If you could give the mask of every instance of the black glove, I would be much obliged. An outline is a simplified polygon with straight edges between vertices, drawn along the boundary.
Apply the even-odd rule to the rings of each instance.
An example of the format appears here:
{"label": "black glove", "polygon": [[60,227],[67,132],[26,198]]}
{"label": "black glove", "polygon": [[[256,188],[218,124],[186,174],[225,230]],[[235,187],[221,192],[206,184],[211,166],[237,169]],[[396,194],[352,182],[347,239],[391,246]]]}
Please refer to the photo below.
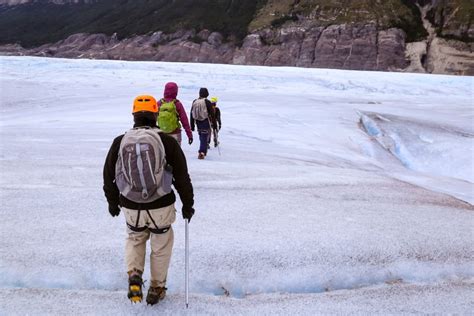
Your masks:
{"label": "black glove", "polygon": [[190,207],[184,207],[183,205],[182,211],[182,215],[184,219],[188,219],[189,223],[195,211],[194,208]]}
{"label": "black glove", "polygon": [[109,205],[109,213],[110,213],[112,217],[114,217],[119,215],[121,210],[120,209],[118,206]]}
{"label": "black glove", "polygon": [[193,142],[193,138],[189,138],[188,142],[190,146]]}
{"label": "black glove", "polygon": [[218,127],[218,131],[220,131],[222,127],[222,125],[219,125]]}

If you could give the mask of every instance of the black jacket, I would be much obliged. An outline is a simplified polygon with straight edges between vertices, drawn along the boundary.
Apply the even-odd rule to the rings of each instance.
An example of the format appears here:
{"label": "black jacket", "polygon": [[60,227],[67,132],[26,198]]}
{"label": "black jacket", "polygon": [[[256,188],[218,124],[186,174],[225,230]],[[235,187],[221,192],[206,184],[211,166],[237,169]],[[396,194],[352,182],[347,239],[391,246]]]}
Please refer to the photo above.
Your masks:
{"label": "black jacket", "polygon": [[[150,203],[137,203],[129,200],[121,195],[115,182],[115,167],[117,160],[121,141],[124,135],[121,135],[114,139],[114,140],[106,158],[103,173],[103,179],[104,183],[103,188],[105,195],[109,205],[115,206],[119,205],[130,209],[143,210],[161,208],[173,204],[176,200],[174,191]],[[185,156],[177,141],[171,137],[163,133],[159,133],[164,146],[167,163],[171,165],[173,169],[173,184],[179,195],[183,205],[183,209],[193,207],[194,202],[193,187],[188,172]],[[135,127],[141,126],[136,124]]]}
{"label": "black jacket", "polygon": [[221,114],[220,109],[216,106],[212,107],[214,108],[214,114],[217,125],[216,123],[216,128],[217,126],[219,130],[220,129],[222,124],[221,121]]}

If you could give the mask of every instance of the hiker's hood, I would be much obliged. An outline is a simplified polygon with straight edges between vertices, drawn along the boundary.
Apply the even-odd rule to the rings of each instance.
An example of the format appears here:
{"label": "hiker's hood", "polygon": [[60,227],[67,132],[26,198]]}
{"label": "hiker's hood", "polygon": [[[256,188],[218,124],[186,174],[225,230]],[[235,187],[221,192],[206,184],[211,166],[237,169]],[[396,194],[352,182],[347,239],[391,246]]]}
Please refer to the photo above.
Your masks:
{"label": "hiker's hood", "polygon": [[174,82],[170,82],[166,83],[164,91],[164,98],[167,99],[174,99],[177,97],[178,91],[178,85]]}

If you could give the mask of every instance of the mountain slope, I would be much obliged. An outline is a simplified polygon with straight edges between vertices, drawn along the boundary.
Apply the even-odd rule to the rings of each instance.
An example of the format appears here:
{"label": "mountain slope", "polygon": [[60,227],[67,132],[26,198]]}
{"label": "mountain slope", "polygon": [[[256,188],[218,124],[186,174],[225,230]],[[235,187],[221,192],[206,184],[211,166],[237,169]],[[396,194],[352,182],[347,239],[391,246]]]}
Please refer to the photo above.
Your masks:
{"label": "mountain slope", "polygon": [[474,42],[474,1],[458,0],[439,0],[433,4],[431,9],[427,14],[430,21],[436,28],[439,36],[447,38],[452,38],[468,42]]}
{"label": "mountain slope", "polygon": [[346,1],[342,0],[323,1],[319,0],[287,1],[265,0],[255,1],[245,0],[241,1],[221,0],[216,1],[204,0],[151,1],[147,0],[103,0],[89,4],[72,4],[68,2],[63,5],[57,5],[49,1],[35,2],[13,7],[3,6],[0,10],[0,28],[4,30],[0,34],[0,43],[18,42],[28,47],[57,41],[75,33],[104,33],[109,35],[116,33],[121,38],[158,31],[174,32],[180,29],[207,29],[228,35],[232,34],[242,39],[248,32],[249,25],[251,31],[262,27],[277,26],[288,20],[302,19],[314,25],[322,26],[350,23],[376,23],[381,30],[399,26],[408,33],[408,42],[426,36],[418,12],[411,1],[391,0],[375,3],[371,0]]}
{"label": "mountain slope", "polygon": [[62,1],[41,0],[18,5],[10,5],[4,0],[0,4],[0,48],[0,53],[75,58],[79,57],[113,59],[180,61],[257,65],[311,67],[367,70],[408,71],[473,75],[474,71],[474,27],[472,21],[474,6],[467,0],[444,1],[426,0],[357,0],[353,1],[341,0],[324,1],[320,0],[261,0],[257,1],[209,0],[132,0]]}
{"label": "mountain slope", "polygon": [[426,31],[423,27],[418,9],[413,1],[397,0],[378,1],[366,0],[347,1],[343,0],[334,0],[330,1],[318,0],[282,1],[274,0],[269,0],[266,5],[260,10],[255,18],[249,26],[252,30],[273,25],[279,25],[287,21],[294,21],[295,18],[304,20],[306,25],[320,26],[337,25],[351,23],[375,23],[379,29],[387,29],[393,27],[398,27],[404,30],[408,35],[407,40],[410,42],[424,37],[427,35]]}
{"label": "mountain slope", "polygon": [[82,3],[58,5],[51,3],[36,2],[15,6],[0,6],[0,43],[19,43],[25,47],[30,47],[58,41],[76,33],[103,33],[109,35],[117,33],[119,39],[157,31],[174,32],[180,29],[204,29],[217,30],[226,35],[232,35],[242,38],[247,34],[247,27],[254,15],[261,1],[249,0],[236,1],[230,0],[177,0],[173,1],[161,0],[103,0],[89,4]]}
{"label": "mountain slope", "polygon": [[437,25],[440,36],[453,37],[465,40],[472,40],[474,32],[471,24],[474,12],[474,6],[470,0],[440,1],[414,0],[389,0],[385,1],[363,0],[348,1],[344,0],[283,0],[234,1],[230,0],[177,0],[173,1],[159,0],[154,1],[144,0],[41,0],[37,1],[19,0],[1,0],[0,5],[0,43],[19,43],[26,47],[34,46],[57,41],[75,33],[104,33],[109,35],[116,33],[121,38],[158,31],[173,32],[179,29],[189,29],[218,31],[226,35],[234,35],[241,39],[248,33],[264,27],[278,26],[288,21],[304,20],[306,25],[324,26],[351,23],[375,23],[381,29],[396,27],[403,29],[406,33],[408,42],[419,40],[428,35],[422,24],[417,6],[431,3],[433,7],[429,15],[433,24]]}

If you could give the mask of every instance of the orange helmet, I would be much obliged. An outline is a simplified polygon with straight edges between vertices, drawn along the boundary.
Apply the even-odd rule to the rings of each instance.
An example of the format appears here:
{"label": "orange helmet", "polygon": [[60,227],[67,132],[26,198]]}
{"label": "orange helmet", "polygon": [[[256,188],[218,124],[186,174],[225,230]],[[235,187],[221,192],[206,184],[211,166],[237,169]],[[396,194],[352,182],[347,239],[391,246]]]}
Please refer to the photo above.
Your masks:
{"label": "orange helmet", "polygon": [[134,113],[142,111],[146,111],[155,113],[158,111],[157,107],[157,103],[156,99],[152,96],[148,95],[141,95],[136,97],[133,104],[133,108],[132,113]]}

